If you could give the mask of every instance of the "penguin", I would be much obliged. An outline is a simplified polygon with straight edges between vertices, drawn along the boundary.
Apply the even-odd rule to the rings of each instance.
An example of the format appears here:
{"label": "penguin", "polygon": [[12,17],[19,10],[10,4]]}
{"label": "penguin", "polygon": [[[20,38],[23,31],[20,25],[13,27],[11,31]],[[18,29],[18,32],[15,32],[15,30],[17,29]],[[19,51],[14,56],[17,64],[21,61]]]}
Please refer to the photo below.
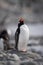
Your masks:
{"label": "penguin", "polygon": [[16,29],[15,36],[15,49],[19,51],[27,51],[27,45],[29,38],[29,29],[27,25],[25,24],[24,23],[24,19],[22,17],[19,21],[17,31]]}
{"label": "penguin", "polygon": [[8,45],[9,37],[8,33],[6,29],[4,29],[0,34],[0,39],[3,39],[2,44],[3,42],[3,49],[5,50],[9,49],[9,43]]}

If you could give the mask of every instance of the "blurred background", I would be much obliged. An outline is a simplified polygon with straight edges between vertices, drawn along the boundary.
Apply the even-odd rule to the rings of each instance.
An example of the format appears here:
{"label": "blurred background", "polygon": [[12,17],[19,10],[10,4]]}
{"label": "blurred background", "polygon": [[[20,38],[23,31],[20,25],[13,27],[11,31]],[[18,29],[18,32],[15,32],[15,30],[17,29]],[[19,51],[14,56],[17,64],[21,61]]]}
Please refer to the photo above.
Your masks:
{"label": "blurred background", "polygon": [[32,50],[31,51],[39,53],[43,56],[43,0],[0,0],[0,33],[3,29],[7,29],[10,33],[12,36],[13,37],[15,30],[16,30],[19,19],[19,17],[23,17],[25,21],[25,22],[28,26],[30,30],[30,36],[28,46],[28,50]]}

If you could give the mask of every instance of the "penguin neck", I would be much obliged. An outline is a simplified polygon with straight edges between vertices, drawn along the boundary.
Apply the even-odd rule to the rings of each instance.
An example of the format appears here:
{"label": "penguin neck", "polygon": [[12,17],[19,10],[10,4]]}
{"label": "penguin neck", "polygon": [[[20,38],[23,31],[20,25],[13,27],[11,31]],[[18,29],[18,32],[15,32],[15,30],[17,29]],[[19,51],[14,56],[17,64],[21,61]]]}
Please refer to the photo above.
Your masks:
{"label": "penguin neck", "polygon": [[18,28],[20,28],[23,24],[24,26],[24,22],[20,22],[19,24],[18,22]]}

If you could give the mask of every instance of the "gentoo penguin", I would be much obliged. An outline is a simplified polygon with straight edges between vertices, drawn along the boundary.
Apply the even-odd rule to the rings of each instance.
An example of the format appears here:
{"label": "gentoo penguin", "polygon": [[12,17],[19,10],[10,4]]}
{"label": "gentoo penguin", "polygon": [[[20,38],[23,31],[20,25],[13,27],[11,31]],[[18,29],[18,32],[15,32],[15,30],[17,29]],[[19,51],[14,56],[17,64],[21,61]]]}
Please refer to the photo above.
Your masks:
{"label": "gentoo penguin", "polygon": [[7,30],[3,30],[0,35],[0,39],[3,39],[2,43],[3,41],[3,46],[4,50],[8,49],[9,47],[8,43],[9,37]]}
{"label": "gentoo penguin", "polygon": [[27,25],[25,24],[24,23],[24,19],[22,17],[19,21],[17,31],[16,29],[15,36],[15,46],[16,50],[23,51],[27,51],[27,45],[29,38],[29,29]]}

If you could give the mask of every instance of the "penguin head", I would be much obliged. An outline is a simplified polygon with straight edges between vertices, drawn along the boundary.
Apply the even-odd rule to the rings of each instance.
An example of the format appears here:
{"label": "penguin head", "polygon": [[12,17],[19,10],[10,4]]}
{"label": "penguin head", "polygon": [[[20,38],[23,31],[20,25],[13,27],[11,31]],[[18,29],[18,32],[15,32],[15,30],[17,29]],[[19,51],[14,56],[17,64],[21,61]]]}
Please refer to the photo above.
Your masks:
{"label": "penguin head", "polygon": [[24,19],[22,18],[20,18],[19,21],[20,23],[24,23]]}
{"label": "penguin head", "polygon": [[5,40],[8,40],[9,36],[8,35],[7,30],[3,30],[1,33],[1,38]]}

